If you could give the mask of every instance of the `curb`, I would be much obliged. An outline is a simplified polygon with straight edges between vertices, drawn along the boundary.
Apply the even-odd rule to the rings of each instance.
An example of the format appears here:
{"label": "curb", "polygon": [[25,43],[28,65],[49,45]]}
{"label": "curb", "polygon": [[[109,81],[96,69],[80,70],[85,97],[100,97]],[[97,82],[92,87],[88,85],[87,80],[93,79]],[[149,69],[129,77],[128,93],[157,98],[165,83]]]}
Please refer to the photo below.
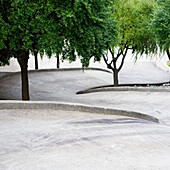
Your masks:
{"label": "curb", "polygon": [[74,111],[85,112],[102,114],[111,115],[116,115],[132,117],[150,121],[152,122],[159,123],[159,119],[158,119],[155,117],[145,114],[138,112],[122,110],[108,108],[96,107],[86,105],[76,104],[67,103],[49,102],[39,102],[21,101],[0,101],[0,110],[9,109],[48,109],[57,110],[70,111]]}
{"label": "curb", "polygon": [[[44,72],[49,72],[58,71],[56,72],[63,71],[82,71],[86,70],[101,71],[105,71],[103,72],[111,73],[109,70],[100,68],[89,67],[87,68],[66,68],[52,69],[44,69],[32,70],[28,70],[28,73]],[[0,76],[0,80],[1,79],[17,74],[20,74],[20,71],[16,71],[18,72],[11,72],[7,73],[4,75]]]}
{"label": "curb", "polygon": [[152,87],[106,87],[98,86],[100,87],[96,87],[83,90],[77,92],[76,94],[85,94],[89,93],[102,92],[115,91],[113,92],[120,91],[128,91],[143,92],[170,92],[170,88],[168,87],[154,87],[156,88]]}
{"label": "curb", "polygon": [[49,71],[47,72],[54,71],[76,71],[91,70],[98,71],[102,71],[110,73],[112,72],[106,69],[98,68],[90,67],[84,68],[80,67],[82,68],[66,68],[52,69],[45,69],[33,70],[29,70],[27,71],[31,73],[36,72],[44,72]]}

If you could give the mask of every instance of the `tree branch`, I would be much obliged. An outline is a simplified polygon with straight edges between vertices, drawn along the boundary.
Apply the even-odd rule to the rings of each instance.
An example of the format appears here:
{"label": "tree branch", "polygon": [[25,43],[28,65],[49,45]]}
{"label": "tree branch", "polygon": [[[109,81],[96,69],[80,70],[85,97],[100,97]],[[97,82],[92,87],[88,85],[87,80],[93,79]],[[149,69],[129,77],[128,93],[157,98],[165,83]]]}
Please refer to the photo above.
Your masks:
{"label": "tree branch", "polygon": [[107,68],[113,70],[113,68],[111,64],[112,64],[113,60],[109,63],[108,62],[108,61],[103,53],[103,58],[107,66]]}
{"label": "tree branch", "polygon": [[118,72],[121,70],[124,63],[125,58],[128,50],[128,45],[125,49],[125,53],[123,54],[122,52],[123,57],[120,65],[118,69]]}
{"label": "tree branch", "polygon": [[124,54],[123,53],[122,49],[119,48],[118,53],[115,59],[116,61],[120,56],[120,55]]}
{"label": "tree branch", "polygon": [[113,53],[111,48],[109,48],[110,54],[111,52],[112,57],[114,57],[114,53]]}

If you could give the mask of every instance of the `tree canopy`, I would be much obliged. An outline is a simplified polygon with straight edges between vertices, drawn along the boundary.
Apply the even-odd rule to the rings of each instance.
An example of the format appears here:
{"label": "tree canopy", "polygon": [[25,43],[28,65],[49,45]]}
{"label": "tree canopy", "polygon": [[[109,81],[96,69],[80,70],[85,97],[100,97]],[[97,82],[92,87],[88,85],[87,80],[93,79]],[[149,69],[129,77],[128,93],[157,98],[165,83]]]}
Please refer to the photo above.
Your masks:
{"label": "tree canopy", "polygon": [[132,47],[134,51],[141,54],[145,53],[147,54],[151,52],[154,52],[156,48],[155,38],[154,33],[150,29],[149,24],[152,18],[152,16],[156,8],[156,4],[155,0],[124,0],[117,2],[117,10],[115,10],[115,15],[120,27],[118,47],[122,44],[126,44],[130,47]]}
{"label": "tree canopy", "polygon": [[166,51],[169,58],[170,60],[170,54],[169,50],[170,44],[170,0],[159,0],[158,2],[159,8],[155,11],[153,21],[152,19],[151,25],[156,36],[158,45],[159,45],[161,51]]}
{"label": "tree canopy", "polygon": [[[118,73],[121,69],[128,51],[131,50],[131,51],[134,55],[135,53],[136,59],[138,55],[147,54],[147,55],[156,52],[157,48],[156,42],[155,39],[155,35],[150,28],[149,24],[150,24],[154,12],[156,7],[156,3],[155,0],[123,0],[119,1],[115,1],[115,9],[113,13],[119,26],[119,30],[117,40],[115,44],[109,48],[112,58],[110,62],[107,54],[103,55],[105,63],[106,63],[108,68],[112,70],[114,74],[114,83],[116,87],[118,84]],[[121,63],[118,67],[117,65],[117,60],[119,59],[122,58]]]}
{"label": "tree canopy", "polygon": [[0,18],[1,22],[1,35],[2,37],[1,42],[0,49],[7,49],[12,51],[17,51],[21,49],[29,50],[33,52],[35,49],[39,51],[42,56],[44,52],[50,57],[54,53],[59,54],[63,52],[64,58],[68,58],[71,60],[75,60],[75,50],[80,58],[83,64],[87,66],[89,57],[93,55],[97,61],[101,56],[101,52],[103,49],[99,47],[103,44],[98,40],[100,40],[101,32],[107,32],[108,26],[108,20],[109,22],[109,29],[112,28],[112,34],[105,38],[105,40],[110,41],[114,41],[113,37],[115,37],[115,24],[114,19],[111,14],[112,10],[112,6],[111,1],[107,0],[73,0],[59,1],[49,0],[51,1],[40,0],[36,1],[32,0],[28,1],[18,0],[12,0],[8,1],[4,0],[1,0],[1,14]]}

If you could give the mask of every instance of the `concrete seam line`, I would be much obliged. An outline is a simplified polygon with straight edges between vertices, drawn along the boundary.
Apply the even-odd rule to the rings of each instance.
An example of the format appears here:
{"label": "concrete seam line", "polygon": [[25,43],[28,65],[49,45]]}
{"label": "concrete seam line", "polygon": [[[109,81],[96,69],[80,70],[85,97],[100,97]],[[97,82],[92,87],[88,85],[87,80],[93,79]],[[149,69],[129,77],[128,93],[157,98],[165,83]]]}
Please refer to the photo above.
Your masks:
{"label": "concrete seam line", "polygon": [[8,101],[0,101],[0,110],[9,109],[48,109],[57,110],[74,111],[87,112],[94,113],[110,115],[116,115],[132,117],[147,120],[153,122],[159,123],[159,119],[158,119],[155,117],[145,114],[138,112],[124,110],[114,109],[109,108],[95,107],[87,105],[79,104],[64,103],[50,102],[33,102],[15,101],[14,102]]}

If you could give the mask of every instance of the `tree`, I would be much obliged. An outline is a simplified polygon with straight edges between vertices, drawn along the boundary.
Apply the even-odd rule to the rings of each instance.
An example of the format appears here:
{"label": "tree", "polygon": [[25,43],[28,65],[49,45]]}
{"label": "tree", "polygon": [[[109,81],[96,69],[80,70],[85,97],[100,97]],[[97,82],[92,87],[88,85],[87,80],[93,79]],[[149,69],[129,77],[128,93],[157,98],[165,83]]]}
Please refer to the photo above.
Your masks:
{"label": "tree", "polygon": [[46,16],[45,15],[41,13],[40,9],[43,8],[41,4],[30,1],[12,0],[8,1],[4,0],[1,0],[1,16],[2,24],[1,28],[5,29],[6,31],[6,36],[2,42],[1,51],[1,58],[9,58],[13,57],[17,58],[19,64],[21,69],[22,89],[22,99],[25,100],[29,100],[29,92],[28,77],[27,68],[30,50],[33,50],[32,46],[33,42],[32,37],[33,37],[35,33],[41,35],[42,35],[43,32],[47,33],[47,31],[42,27],[43,21],[42,16]]}
{"label": "tree", "polygon": [[[119,25],[119,35],[117,40],[115,44],[114,45],[109,47],[109,51],[112,57],[110,61],[107,53],[103,54],[103,57],[107,67],[113,71],[113,74],[114,86],[118,86],[119,82],[118,81],[118,74],[121,69],[122,69],[126,55],[130,49],[133,55],[134,53],[136,58],[138,55],[154,53],[157,49],[156,43],[155,40],[155,36],[149,27],[149,24],[152,18],[152,13],[153,15],[156,5],[156,4],[154,0],[123,0],[121,1],[116,1],[116,9],[114,12],[114,14]],[[119,66],[117,66],[117,62],[118,60],[122,60]]]}
{"label": "tree", "polygon": [[[76,54],[80,57],[83,66],[88,66],[91,55],[94,56],[95,60],[99,60],[105,47],[101,45],[104,41],[100,41],[100,32],[107,32],[108,24],[106,21],[109,20],[111,15],[112,15],[110,6],[111,2],[108,0],[67,0],[63,1],[57,0],[29,0],[25,1],[21,0],[1,0],[0,13],[0,34],[2,38],[0,41],[0,62],[3,64],[7,64],[10,58],[13,57],[17,58],[19,64],[21,69],[22,87],[22,100],[29,100],[29,88],[27,68],[30,51],[31,53],[39,52],[42,57],[45,53],[49,57],[53,54],[58,55],[62,53],[64,58],[68,58],[72,61],[76,59]],[[112,20],[113,32],[105,39],[109,42],[109,37],[115,37],[114,20]]]}
{"label": "tree", "polygon": [[169,52],[170,44],[170,0],[158,0],[159,8],[155,11],[153,21],[152,19],[151,26],[152,27],[157,39],[157,42],[159,46],[161,51],[166,52],[170,61],[170,50]]}

